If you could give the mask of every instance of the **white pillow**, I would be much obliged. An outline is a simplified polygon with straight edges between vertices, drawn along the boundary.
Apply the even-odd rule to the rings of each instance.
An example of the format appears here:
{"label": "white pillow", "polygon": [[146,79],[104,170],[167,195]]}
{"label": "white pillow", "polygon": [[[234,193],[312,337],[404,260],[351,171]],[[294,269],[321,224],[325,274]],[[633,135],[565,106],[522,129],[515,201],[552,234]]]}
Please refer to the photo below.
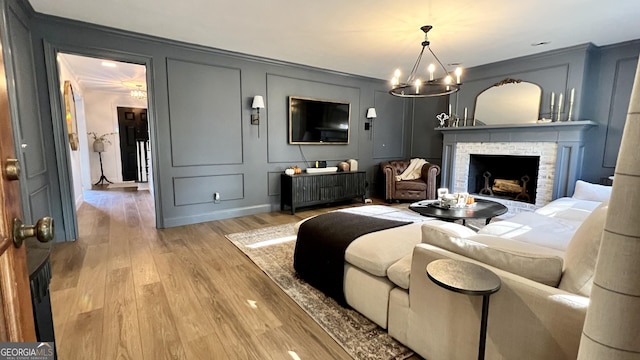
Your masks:
{"label": "white pillow", "polygon": [[437,228],[429,226],[429,222],[422,225],[422,242],[456,253],[540,283],[555,287],[560,281],[562,274],[563,260],[556,250],[550,249],[535,245],[490,235],[474,235],[464,238],[446,235]]}
{"label": "white pillow", "polygon": [[611,194],[612,186],[607,186],[589,183],[581,180],[577,180],[574,192],[572,198],[576,199],[593,201],[597,201],[601,202],[606,201],[610,198]]}

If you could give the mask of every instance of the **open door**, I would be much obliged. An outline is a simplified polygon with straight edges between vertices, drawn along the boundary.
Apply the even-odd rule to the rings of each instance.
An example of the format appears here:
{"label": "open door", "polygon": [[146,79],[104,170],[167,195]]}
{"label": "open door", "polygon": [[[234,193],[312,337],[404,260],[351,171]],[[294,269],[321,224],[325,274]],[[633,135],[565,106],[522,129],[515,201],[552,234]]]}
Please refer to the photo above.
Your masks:
{"label": "open door", "polygon": [[20,190],[18,181],[19,175],[19,164],[16,159],[7,87],[4,58],[0,51],[0,161],[2,168],[2,175],[0,179],[0,323],[0,342],[35,342],[36,339],[26,259],[25,245],[17,247],[14,243],[13,231],[14,219],[21,218],[21,209]]}

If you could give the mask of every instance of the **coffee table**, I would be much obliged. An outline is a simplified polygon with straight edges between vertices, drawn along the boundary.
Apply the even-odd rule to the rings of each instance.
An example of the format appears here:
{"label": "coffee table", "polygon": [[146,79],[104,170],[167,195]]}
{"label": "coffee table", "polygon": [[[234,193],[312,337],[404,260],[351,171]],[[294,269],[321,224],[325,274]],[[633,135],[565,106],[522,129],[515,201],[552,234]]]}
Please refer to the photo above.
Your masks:
{"label": "coffee table", "polygon": [[453,207],[449,208],[439,206],[438,200],[424,200],[410,204],[409,209],[425,216],[433,217],[447,221],[462,220],[462,224],[466,225],[466,219],[486,219],[485,225],[489,224],[492,218],[506,213],[509,209],[504,205],[494,201],[475,198],[475,205],[471,207],[457,208]]}

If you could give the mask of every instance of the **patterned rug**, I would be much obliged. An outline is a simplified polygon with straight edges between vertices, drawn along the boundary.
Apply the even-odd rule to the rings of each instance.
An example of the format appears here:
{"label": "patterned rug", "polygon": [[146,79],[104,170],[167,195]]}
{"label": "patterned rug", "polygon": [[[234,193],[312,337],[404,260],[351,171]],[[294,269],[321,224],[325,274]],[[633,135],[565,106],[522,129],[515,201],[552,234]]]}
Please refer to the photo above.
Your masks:
{"label": "patterned rug", "polygon": [[354,310],[341,307],[335,301],[296,277],[293,267],[293,254],[295,242],[294,224],[287,224],[245,232],[226,235],[228,239],[242,251],[255,263],[298,304],[331,336],[355,359],[373,359],[377,360],[404,359],[410,356],[414,353],[390,337],[385,331]]}

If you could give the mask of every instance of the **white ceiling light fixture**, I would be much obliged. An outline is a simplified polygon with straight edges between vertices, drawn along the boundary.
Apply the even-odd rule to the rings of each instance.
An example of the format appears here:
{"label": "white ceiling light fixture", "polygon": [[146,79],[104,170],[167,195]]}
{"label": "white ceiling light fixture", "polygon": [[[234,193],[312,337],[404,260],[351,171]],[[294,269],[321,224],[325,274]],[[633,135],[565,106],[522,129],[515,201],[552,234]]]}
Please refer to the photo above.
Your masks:
{"label": "white ceiling light fixture", "polygon": [[147,96],[147,92],[143,89],[142,85],[138,84],[136,89],[130,91],[130,96],[137,99],[145,99]]}
{"label": "white ceiling light fixture", "polygon": [[[400,81],[401,72],[397,68],[391,81],[392,87],[389,93],[394,96],[411,98],[418,98],[448,95],[457,92],[462,84],[461,79],[462,71],[462,67],[457,67],[454,72],[455,78],[452,75],[445,67],[435,54],[430,47],[430,42],[428,39],[428,32],[434,27],[430,25],[425,25],[420,28],[425,34],[424,40],[421,44],[422,48],[410,73],[405,82]],[[444,72],[444,76],[440,78],[435,78],[434,75],[436,71],[436,65],[432,62],[427,68],[429,78],[424,80],[419,77],[418,71],[426,47]]]}

